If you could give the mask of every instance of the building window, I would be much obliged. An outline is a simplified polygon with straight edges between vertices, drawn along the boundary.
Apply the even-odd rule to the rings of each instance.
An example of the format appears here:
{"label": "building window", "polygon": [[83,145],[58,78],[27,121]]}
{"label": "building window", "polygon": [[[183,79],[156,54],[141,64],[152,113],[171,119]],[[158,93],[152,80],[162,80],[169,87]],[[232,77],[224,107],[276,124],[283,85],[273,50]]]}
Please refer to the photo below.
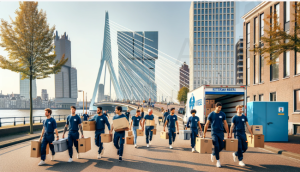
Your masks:
{"label": "building window", "polygon": [[253,95],[253,101],[256,101],[256,95]]}
{"label": "building window", "polygon": [[286,23],[290,21],[290,2],[288,1],[286,2],[285,3],[285,21]]}
{"label": "building window", "polygon": [[257,77],[256,79],[256,57],[255,54],[253,59],[254,59],[253,65],[254,63],[253,68],[253,72],[254,72],[253,76],[254,76],[253,80],[253,84],[254,84],[258,83],[256,81]]}
{"label": "building window", "polygon": [[247,66],[247,72],[246,77],[247,75],[247,80],[245,81],[247,81],[246,85],[249,85],[250,83],[250,50],[249,52],[250,48],[250,22],[246,24],[246,50]]}
{"label": "building window", "polygon": [[263,101],[263,94],[260,94],[259,97],[259,101]]}
{"label": "building window", "polygon": [[300,58],[299,53],[294,53],[295,55],[295,59],[294,57],[295,61],[295,75],[300,74]]}
{"label": "building window", "polygon": [[263,81],[264,67],[263,68],[264,64],[264,57],[260,55],[259,66],[259,82],[262,83]]}
{"label": "building window", "polygon": [[276,92],[272,92],[274,93],[270,93],[270,101],[276,101]]}
{"label": "building window", "polygon": [[280,6],[279,7],[280,4],[279,3],[275,5],[275,12],[277,16],[277,24],[279,24],[280,10],[279,12]]}
{"label": "building window", "polygon": [[260,15],[260,36],[261,38],[264,34],[264,20],[263,22],[264,17],[264,13]]}
{"label": "building window", "polygon": [[286,77],[290,75],[290,51],[286,52],[284,54],[284,77]]}
{"label": "building window", "polygon": [[250,98],[251,97],[247,96],[247,102],[250,102]]}
{"label": "building window", "polygon": [[[279,56],[277,59],[276,57],[275,64],[270,65],[270,81],[277,80],[278,80],[279,76],[278,77],[279,73]],[[275,58],[273,57],[271,56],[271,58]]]}
{"label": "building window", "polygon": [[300,112],[300,89],[298,90],[294,90],[294,111],[296,112]]}

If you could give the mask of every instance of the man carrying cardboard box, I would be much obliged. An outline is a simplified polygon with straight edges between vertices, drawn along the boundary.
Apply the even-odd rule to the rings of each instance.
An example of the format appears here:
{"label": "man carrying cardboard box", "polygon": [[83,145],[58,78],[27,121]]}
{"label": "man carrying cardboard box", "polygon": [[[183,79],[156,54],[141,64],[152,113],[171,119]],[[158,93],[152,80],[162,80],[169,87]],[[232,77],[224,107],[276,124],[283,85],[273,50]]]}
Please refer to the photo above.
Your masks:
{"label": "man carrying cardboard box", "polygon": [[[153,133],[154,132],[150,131],[154,129],[154,126],[147,126],[145,127],[146,143],[148,148],[150,143],[151,144]],[[145,121],[148,120],[153,120],[154,122],[154,117],[152,109],[148,109],[148,113],[145,117],[143,121],[143,126],[142,128],[144,132]],[[149,142],[149,138],[150,136],[150,140]]]}
{"label": "man carrying cardboard box", "polygon": [[167,117],[169,114],[168,110],[166,108],[164,115],[163,113],[164,121],[163,119],[163,123],[164,125],[167,119]]}
{"label": "man carrying cardboard box", "polygon": [[54,130],[55,132],[57,137],[57,141],[59,138],[57,129],[57,125],[55,119],[51,117],[52,111],[50,108],[46,108],[48,109],[45,109],[45,116],[48,118],[45,120],[43,120],[43,128],[42,133],[40,138],[40,142],[42,139],[41,148],[41,160],[39,164],[38,165],[40,166],[45,164],[46,154],[46,149],[48,143],[52,153],[52,157],[51,160],[54,160],[55,153],[53,144],[52,143],[54,140]]}
{"label": "man carrying cardboard box", "polygon": [[125,111],[126,118],[127,116],[128,121],[128,123],[131,115],[130,114],[129,108],[126,113]]}
{"label": "man carrying cardboard box", "polygon": [[87,114],[87,110],[84,115],[83,113],[83,119],[84,117],[83,121],[87,121],[89,119],[89,115]]}
{"label": "man carrying cardboard box", "polygon": [[225,113],[221,111],[222,107],[222,104],[219,102],[217,102],[215,106],[215,111],[211,112],[208,117],[207,121],[205,125],[203,137],[204,139],[210,122],[211,122],[211,134],[213,142],[214,148],[213,154],[211,154],[211,161],[214,162],[214,155],[217,161],[216,167],[221,167],[221,165],[219,159],[219,153],[224,147],[224,139],[223,124],[224,122],[224,126],[227,133],[227,137],[229,138],[229,133],[228,126]]}
{"label": "man carrying cardboard box", "polygon": [[108,111],[104,111],[103,115],[105,115],[109,120]]}
{"label": "man carrying cardboard box", "polygon": [[243,106],[242,105],[238,105],[236,106],[237,114],[232,119],[231,127],[230,132],[230,137],[232,137],[232,130],[234,133],[234,138],[238,139],[238,151],[234,153],[233,154],[233,159],[235,163],[236,161],[236,156],[238,156],[239,164],[241,166],[245,166],[245,165],[242,160],[243,160],[243,153],[246,152],[246,151],[248,147],[247,138],[245,132],[245,124],[246,124],[248,129],[251,134],[251,138],[253,134],[252,133],[251,128],[248,123],[247,117],[246,116],[242,114],[243,108]]}
{"label": "man carrying cardboard box", "polygon": [[104,133],[105,133],[105,124],[107,125],[109,132],[109,134],[111,134],[110,127],[110,123],[108,121],[107,117],[103,114],[102,113],[102,107],[98,106],[100,107],[97,107],[97,114],[99,115],[96,115],[91,119],[88,121],[95,121],[96,125],[95,123],[95,145],[99,147],[97,159],[101,159],[101,155],[105,154],[104,153],[103,143],[101,141],[101,134]]}
{"label": "man carrying cardboard box", "polygon": [[175,113],[175,108],[171,108],[171,114],[169,115],[168,116],[166,121],[164,125],[164,130],[165,132],[165,127],[168,123],[169,140],[170,149],[173,149],[173,143],[175,142],[176,134],[175,122],[177,126],[177,133],[179,133],[178,121],[177,120],[177,115],[173,114]]}
{"label": "man carrying cardboard box", "polygon": [[192,117],[191,115],[189,118],[187,124],[186,131],[188,126],[189,127],[190,125],[190,130],[192,131],[191,136],[191,145],[193,154],[195,151],[196,153],[194,146],[195,148],[195,141],[198,134],[198,129],[197,127],[199,127],[201,133],[202,131],[202,130],[199,117],[194,115],[196,114],[196,110],[195,109],[191,110]]}
{"label": "man carrying cardboard box", "polygon": [[136,149],[137,147],[137,141],[136,143],[137,136],[137,129],[139,129],[139,125],[141,125],[141,127],[143,127],[141,118],[140,114],[140,110],[139,109],[136,111],[136,115],[132,117],[131,123],[130,126],[130,131],[133,124],[134,141],[135,147]]}
{"label": "man carrying cardboard box", "polygon": [[62,138],[64,138],[64,135],[67,130],[67,129],[69,125],[68,142],[68,149],[70,158],[69,158],[68,162],[72,162],[73,148],[73,143],[76,148],[77,152],[77,156],[78,160],[80,158],[78,150],[78,144],[79,134],[78,130],[80,129],[82,139],[83,137],[84,139],[82,124],[81,126],[81,121],[80,117],[76,114],[75,115],[76,109],[76,107],[75,106],[71,106],[71,115],[68,116],[67,119],[65,127],[63,133]]}
{"label": "man carrying cardboard box", "polygon": [[[120,132],[115,131],[114,136],[114,141],[113,139],[114,145],[117,149],[118,151],[117,150],[117,155],[119,155],[119,161],[122,161],[122,158],[124,146],[125,135],[125,131],[118,131]],[[113,120],[122,118],[126,118],[128,120],[126,116],[123,114],[122,113],[122,107],[120,106],[116,106],[115,111],[116,114],[113,118]],[[111,132],[114,128],[114,127],[112,123]],[[128,130],[127,128],[126,132]]]}

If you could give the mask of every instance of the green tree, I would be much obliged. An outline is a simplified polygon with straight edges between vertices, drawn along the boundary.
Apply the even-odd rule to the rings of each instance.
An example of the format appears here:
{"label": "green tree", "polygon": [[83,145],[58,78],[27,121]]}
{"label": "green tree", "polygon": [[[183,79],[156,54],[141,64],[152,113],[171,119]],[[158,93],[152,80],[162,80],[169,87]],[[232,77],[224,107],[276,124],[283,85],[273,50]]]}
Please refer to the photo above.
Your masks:
{"label": "green tree", "polygon": [[[265,59],[267,60],[267,64],[271,65],[274,64],[278,63],[278,59],[279,55],[285,52],[290,51],[300,52],[300,36],[299,38],[300,32],[300,2],[295,2],[295,6],[294,4],[291,9],[293,15],[294,15],[295,19],[290,21],[290,23],[294,22],[295,26],[288,34],[284,29],[284,27],[280,27],[280,24],[276,13],[272,13],[265,18],[264,21],[264,26],[266,26],[266,29],[264,29],[264,35],[261,39],[261,44],[255,44],[255,48],[250,50],[255,52],[256,53],[263,54]],[[289,3],[289,1],[286,2]]]}
{"label": "green tree", "polygon": [[55,59],[54,43],[53,45],[55,25],[51,29],[47,23],[46,13],[42,10],[38,11],[38,2],[26,2],[19,2],[19,9],[15,12],[17,16],[16,16],[15,20],[11,19],[11,24],[2,19],[0,27],[0,35],[1,41],[0,46],[4,48],[8,53],[8,59],[0,55],[0,67],[3,69],[7,69],[16,72],[21,73],[22,79],[29,79],[30,81],[30,133],[33,134],[32,107],[32,80],[37,79],[41,79],[49,77],[50,74],[55,74],[59,72],[68,59],[64,59],[64,54],[59,61]]}
{"label": "green tree", "polygon": [[178,92],[178,96],[177,99],[179,102],[184,101],[185,104],[187,100],[187,94],[189,91],[190,90],[186,87],[182,87]]}

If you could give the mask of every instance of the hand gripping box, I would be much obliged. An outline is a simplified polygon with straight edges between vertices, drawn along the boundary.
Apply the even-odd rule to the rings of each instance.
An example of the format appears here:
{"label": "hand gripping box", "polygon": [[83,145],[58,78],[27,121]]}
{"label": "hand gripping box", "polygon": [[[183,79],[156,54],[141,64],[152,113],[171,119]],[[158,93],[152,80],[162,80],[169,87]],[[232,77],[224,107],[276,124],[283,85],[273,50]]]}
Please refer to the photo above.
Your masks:
{"label": "hand gripping box", "polygon": [[137,136],[144,136],[144,131],[143,133],[142,129],[138,129],[136,130]]}
{"label": "hand gripping box", "polygon": [[145,123],[146,123],[145,126],[155,126],[155,121],[153,120],[146,120]]}
{"label": "hand gripping box", "polygon": [[154,129],[152,130],[151,130],[154,136],[155,134],[156,136],[156,131],[158,130]]}
{"label": "hand gripping box", "polygon": [[85,121],[81,122],[83,123],[83,130],[86,131],[95,131],[95,121]]}
{"label": "hand gripping box", "polygon": [[126,144],[130,144],[133,145],[134,143],[134,137],[133,136],[130,136],[126,137]]}
{"label": "hand gripping box", "polygon": [[101,136],[101,142],[103,143],[107,143],[112,142],[112,134],[106,134],[102,133]]}
{"label": "hand gripping box", "polygon": [[201,138],[197,137],[196,138],[195,150],[199,152],[199,153],[206,154],[211,154],[212,152],[212,139],[205,138]]}
{"label": "hand gripping box", "polygon": [[160,138],[165,139],[169,139],[169,137],[168,132],[161,131],[160,134]]}
{"label": "hand gripping box", "polygon": [[179,138],[183,140],[190,140],[191,136],[191,132],[193,131],[190,130],[180,130],[179,133]]}
{"label": "hand gripping box", "polygon": [[[30,157],[34,157],[36,158],[41,157],[41,142],[38,140],[33,140],[35,141],[31,141],[31,153]],[[46,154],[49,154],[49,144],[47,144],[46,150]]]}
{"label": "hand gripping box", "polygon": [[132,136],[133,134],[133,132],[132,131],[128,131],[128,136]]}
{"label": "hand gripping box", "polygon": [[89,151],[91,148],[91,138],[89,137],[85,138],[80,138],[78,142],[78,151],[79,153],[83,153]]}
{"label": "hand gripping box", "polygon": [[224,142],[225,140],[225,145],[224,150],[229,151],[234,151],[234,152],[238,151],[238,139],[225,139]]}
{"label": "hand gripping box", "polygon": [[124,131],[128,129],[129,127],[129,123],[127,119],[125,118],[120,118],[113,120],[113,124],[114,130],[118,132],[120,131]]}
{"label": "hand gripping box", "polygon": [[257,147],[264,148],[264,135],[253,135],[253,138],[251,138],[251,134],[247,134],[248,147]]}
{"label": "hand gripping box", "polygon": [[62,138],[64,139],[60,139],[57,141],[53,141],[53,144],[55,152],[63,152],[67,150],[68,149],[67,142],[67,138]]}

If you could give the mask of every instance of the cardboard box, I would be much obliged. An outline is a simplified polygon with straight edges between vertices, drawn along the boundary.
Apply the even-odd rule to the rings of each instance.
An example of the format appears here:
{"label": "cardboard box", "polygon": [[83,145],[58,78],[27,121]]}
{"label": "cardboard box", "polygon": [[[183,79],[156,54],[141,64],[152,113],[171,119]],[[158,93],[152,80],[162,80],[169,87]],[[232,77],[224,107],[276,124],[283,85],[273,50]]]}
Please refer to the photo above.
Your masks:
{"label": "cardboard box", "polygon": [[[252,125],[251,128],[253,135],[262,135],[263,133],[263,126],[261,125]],[[245,128],[247,128],[246,131],[248,133],[250,133],[247,127]]]}
{"label": "cardboard box", "polygon": [[153,120],[146,120],[145,122],[145,126],[155,126],[155,121]]}
{"label": "cardboard box", "polygon": [[133,145],[134,143],[134,137],[133,136],[130,136],[126,137],[126,144],[130,144]]}
{"label": "cardboard box", "polygon": [[238,151],[238,139],[225,139],[225,145],[224,150],[229,151],[234,151],[234,152]]}
{"label": "cardboard box", "polygon": [[205,105],[209,105],[210,104],[210,100],[205,100]]}
{"label": "cardboard box", "polygon": [[201,138],[197,137],[196,138],[195,150],[199,152],[200,153],[207,154],[211,154],[212,152],[212,139],[205,138]]}
{"label": "cardboard box", "polygon": [[81,122],[83,123],[83,130],[86,131],[95,131],[95,121],[85,121]]}
{"label": "cardboard box", "polygon": [[213,112],[215,109],[216,108],[210,108],[210,112]]}
{"label": "cardboard box", "polygon": [[144,136],[144,131],[143,133],[142,129],[138,129],[136,130],[137,136]]}
{"label": "cardboard box", "polygon": [[113,120],[113,124],[114,130],[118,132],[120,131],[124,131],[128,129],[129,127],[129,123],[127,119],[125,118],[121,118]]}
{"label": "cardboard box", "polygon": [[85,138],[80,138],[78,141],[78,151],[79,153],[83,153],[89,151],[91,148],[91,138],[89,137]]}
{"label": "cardboard box", "polygon": [[191,136],[191,132],[193,131],[189,130],[179,130],[179,138],[183,140],[190,140]]}
{"label": "cardboard box", "polygon": [[112,142],[112,134],[103,134],[105,133],[101,134],[101,142],[103,143],[107,143]]}
{"label": "cardboard box", "polygon": [[[34,157],[36,158],[41,157],[41,142],[38,140],[34,140],[32,141],[31,142],[31,152],[30,157]],[[49,144],[47,144],[46,151],[46,155],[49,154]]]}
{"label": "cardboard box", "polygon": [[59,139],[58,141],[54,141],[52,142],[54,147],[54,151],[57,152],[63,152],[67,150],[68,149],[67,142],[67,138],[62,138],[64,139]]}
{"label": "cardboard box", "polygon": [[264,148],[264,135],[253,135],[253,138],[251,138],[251,134],[247,134],[248,147],[257,147]]}
{"label": "cardboard box", "polygon": [[210,113],[210,108],[206,108],[205,114],[207,118]]}
{"label": "cardboard box", "polygon": [[216,100],[209,100],[209,104],[213,105],[214,107],[215,101]]}
{"label": "cardboard box", "polygon": [[128,131],[128,136],[132,136],[133,134],[133,132],[132,131]]}
{"label": "cardboard box", "polygon": [[168,132],[161,131],[160,134],[160,138],[165,139],[169,139],[169,137]]}
{"label": "cardboard box", "polygon": [[151,130],[154,136],[155,134],[156,136],[156,131],[158,130],[154,129],[152,130]]}

